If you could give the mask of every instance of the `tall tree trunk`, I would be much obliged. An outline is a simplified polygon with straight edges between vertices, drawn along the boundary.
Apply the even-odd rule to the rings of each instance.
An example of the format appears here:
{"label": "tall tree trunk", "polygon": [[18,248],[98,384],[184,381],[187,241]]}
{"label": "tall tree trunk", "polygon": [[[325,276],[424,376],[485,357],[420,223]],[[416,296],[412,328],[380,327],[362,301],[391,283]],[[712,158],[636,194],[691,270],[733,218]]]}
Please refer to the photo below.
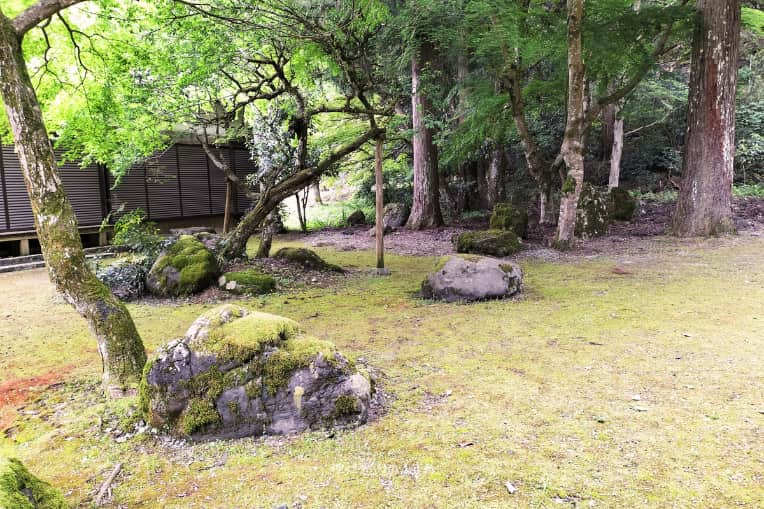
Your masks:
{"label": "tall tree trunk", "polygon": [[384,139],[381,137],[376,140],[375,153],[375,217],[376,249],[376,269],[384,269],[384,212],[383,193],[384,189],[382,165],[383,161],[383,155]]}
{"label": "tall tree trunk", "polygon": [[576,213],[584,177],[584,123],[585,70],[583,62],[582,31],[584,12],[584,0],[567,0],[568,19],[567,24],[568,68],[568,91],[566,127],[561,148],[561,153],[567,169],[567,174],[562,186],[559,219],[555,244],[558,249],[566,249],[570,247],[575,233]]}
{"label": "tall tree trunk", "polygon": [[619,186],[620,180],[620,172],[624,138],[624,120],[622,116],[622,102],[618,102],[615,106],[615,117],[613,123],[613,138],[610,156],[610,166],[608,188],[611,190]]}
{"label": "tall tree trunk", "polygon": [[740,31],[740,6],[737,0],[698,0],[696,7],[698,11],[698,25],[694,35],[690,78],[687,133],[684,151],[682,179],[674,220],[674,233],[679,236],[710,235],[733,230],[732,203],[733,164],[735,148],[735,107]]}
{"label": "tall tree trunk", "polygon": [[320,187],[320,183],[317,179],[311,186],[313,194],[313,197],[316,204],[323,205],[322,196],[321,197]]}
{"label": "tall tree trunk", "polygon": [[[602,161],[606,161],[610,160],[614,142],[615,142],[615,125],[617,118],[617,106],[614,104],[607,104],[602,109],[602,126],[600,134],[600,152]],[[611,85],[608,89],[608,93],[613,93],[615,88]]]}
{"label": "tall tree trunk", "polygon": [[437,150],[433,140],[433,133],[431,128],[427,126],[426,118],[432,111],[432,105],[424,89],[422,81],[422,72],[429,68],[434,59],[434,49],[429,42],[423,42],[419,50],[419,54],[412,56],[411,66],[412,72],[412,103],[413,139],[413,196],[412,209],[407,225],[414,229],[421,229],[441,226],[443,222],[439,200],[438,163]]}
{"label": "tall tree trunk", "polygon": [[481,158],[476,163],[475,170],[476,168],[476,187],[478,202],[478,208],[481,210],[486,210],[490,208],[488,196],[488,181],[486,169],[486,161]]}
{"label": "tall tree trunk", "polygon": [[504,154],[501,149],[497,148],[491,151],[488,167],[487,178],[487,196],[488,208],[491,208],[499,202],[501,198],[503,190],[503,176],[502,172],[504,159]]}
{"label": "tall tree trunk", "polygon": [[21,37],[9,19],[0,11],[0,90],[13,135],[33,213],[38,237],[51,280],[62,295],[88,322],[91,330],[96,337],[103,364],[103,381],[110,395],[118,396],[132,391],[139,381],[147,357],[140,337],[126,308],[88,268],[80,239],[76,217],[59,178],[54,153],[43,120],[40,106],[27,70],[21,47]]}

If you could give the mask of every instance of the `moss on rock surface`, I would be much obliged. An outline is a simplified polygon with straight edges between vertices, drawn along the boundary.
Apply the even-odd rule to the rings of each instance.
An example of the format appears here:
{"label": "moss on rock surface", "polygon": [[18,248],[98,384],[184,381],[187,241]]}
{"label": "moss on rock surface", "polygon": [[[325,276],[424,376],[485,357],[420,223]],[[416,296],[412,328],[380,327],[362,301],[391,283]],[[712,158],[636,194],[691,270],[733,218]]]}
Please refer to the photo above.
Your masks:
{"label": "moss on rock surface", "polygon": [[243,271],[229,272],[222,275],[218,280],[219,286],[226,291],[239,295],[243,294],[250,295],[259,295],[272,292],[276,289],[276,280],[271,276],[254,269],[248,269]]}
{"label": "moss on rock surface", "polygon": [[632,221],[638,205],[637,199],[631,195],[628,191],[619,187],[617,187],[610,190],[608,198],[608,204],[610,217],[613,219],[623,221]]}
{"label": "moss on rock surface", "polygon": [[49,484],[39,479],[29,472],[19,460],[0,455],[0,508],[6,509],[65,509],[69,507],[61,494]]}
{"label": "moss on rock surface", "polygon": [[605,195],[592,186],[591,184],[585,183],[582,189],[578,204],[575,231],[575,235],[584,239],[605,235],[607,232],[610,220],[608,209],[608,201]]}
{"label": "moss on rock surface", "polygon": [[514,232],[519,237],[524,238],[527,236],[528,222],[528,215],[526,211],[520,209],[509,203],[499,203],[495,205],[492,215],[490,218],[490,229],[495,230],[506,230]]}
{"label": "moss on rock surface", "polygon": [[341,267],[328,263],[312,250],[301,248],[285,247],[276,252],[274,258],[286,260],[292,263],[298,264],[308,269],[324,271],[345,272]]}
{"label": "moss on rock surface", "polygon": [[[370,382],[356,371],[354,364],[344,357],[332,343],[305,335],[297,323],[287,318],[271,314],[248,311],[235,305],[224,305],[206,312],[193,323],[184,338],[172,341],[147,368],[141,388],[141,409],[153,425],[167,428],[175,434],[198,438],[290,433],[337,421],[345,424],[365,422],[371,390]],[[344,395],[358,401],[355,411],[337,415],[335,402]]]}
{"label": "moss on rock surface", "polygon": [[161,296],[187,296],[205,289],[214,281],[219,272],[219,267],[214,255],[206,247],[202,242],[189,235],[183,235],[159,256],[151,268],[147,280],[147,287],[155,294]]}
{"label": "moss on rock surface", "polygon": [[495,230],[467,232],[455,237],[454,242],[457,253],[470,253],[502,257],[511,255],[519,251],[522,247],[521,241],[513,231]]}

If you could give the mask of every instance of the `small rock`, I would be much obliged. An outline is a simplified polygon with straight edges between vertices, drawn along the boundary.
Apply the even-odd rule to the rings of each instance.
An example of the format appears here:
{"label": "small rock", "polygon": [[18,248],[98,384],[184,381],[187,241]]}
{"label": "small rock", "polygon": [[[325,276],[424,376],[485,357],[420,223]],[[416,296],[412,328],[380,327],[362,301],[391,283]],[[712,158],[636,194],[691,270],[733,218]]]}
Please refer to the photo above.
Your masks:
{"label": "small rock", "polygon": [[505,483],[505,487],[510,495],[512,495],[516,493],[517,491],[517,489],[511,482],[507,481]]}
{"label": "small rock", "polygon": [[631,400],[632,399],[634,401],[639,401],[641,400],[641,396],[637,394],[637,395],[632,396]]}

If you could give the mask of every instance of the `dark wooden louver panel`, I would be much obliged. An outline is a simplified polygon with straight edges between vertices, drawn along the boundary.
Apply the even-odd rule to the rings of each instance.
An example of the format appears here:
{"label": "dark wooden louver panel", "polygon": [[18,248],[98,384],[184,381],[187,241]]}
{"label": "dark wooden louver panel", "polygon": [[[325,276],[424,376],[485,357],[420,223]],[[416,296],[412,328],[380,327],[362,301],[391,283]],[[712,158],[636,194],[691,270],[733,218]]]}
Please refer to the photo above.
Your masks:
{"label": "dark wooden louver panel", "polygon": [[150,207],[149,215],[150,219],[164,219],[181,217],[180,198],[177,164],[175,148],[172,147],[158,156],[151,158],[147,163],[147,184]]}
{"label": "dark wooden louver panel", "polygon": [[10,220],[10,230],[30,230],[34,229],[34,219],[30,203],[19,162],[18,158],[12,146],[2,146],[5,180],[5,192],[7,197]]}
{"label": "dark wooden louver panel", "polygon": [[109,185],[111,189],[111,195],[112,211],[116,217],[129,211],[140,208],[147,212],[145,182],[144,175],[145,171],[143,167],[138,166],[130,169],[122,178],[118,186],[114,189],[115,178],[110,173],[109,180]]}
{"label": "dark wooden louver panel", "polygon": [[[212,208],[214,214],[223,214],[225,208],[226,186],[226,180],[222,171],[216,167],[210,161],[210,176],[212,200]],[[230,159],[228,155],[228,150],[224,149],[222,156],[224,160],[230,163]]]}
{"label": "dark wooden louver panel", "polygon": [[179,172],[184,216],[210,215],[210,201],[208,189],[208,167],[206,163],[206,155],[200,146],[184,145],[178,145]]}
{"label": "dark wooden louver panel", "polygon": [[[76,163],[59,164],[59,174],[68,197],[73,207],[80,226],[92,226],[99,225],[103,218],[98,169],[94,164],[83,169]],[[57,150],[56,155],[60,158],[62,153]]]}
{"label": "dark wooden louver panel", "polygon": [[[237,176],[245,183],[247,175],[254,172],[254,168],[250,158],[249,150],[239,149],[234,150],[234,158]],[[247,211],[251,205],[251,202],[242,190],[238,190],[238,200],[239,212],[243,213]]]}

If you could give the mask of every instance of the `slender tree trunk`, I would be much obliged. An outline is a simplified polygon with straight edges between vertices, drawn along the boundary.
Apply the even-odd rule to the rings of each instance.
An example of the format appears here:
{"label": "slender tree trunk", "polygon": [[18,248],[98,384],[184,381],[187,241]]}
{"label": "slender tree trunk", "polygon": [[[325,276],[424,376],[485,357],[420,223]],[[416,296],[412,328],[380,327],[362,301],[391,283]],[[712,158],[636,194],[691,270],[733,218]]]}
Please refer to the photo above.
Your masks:
{"label": "slender tree trunk", "polygon": [[383,173],[382,168],[384,139],[381,137],[377,139],[375,149],[375,202],[376,208],[375,212],[376,254],[376,266],[379,270],[384,268],[384,221],[383,184]]}
{"label": "slender tree trunk", "polygon": [[488,199],[489,189],[486,168],[486,161],[481,158],[476,163],[476,186],[479,209],[482,210],[490,209],[489,198]]}
{"label": "slender tree trunk", "polygon": [[96,337],[103,364],[103,381],[110,395],[117,396],[131,392],[139,381],[147,357],[138,332],[126,308],[88,268],[82,247],[76,217],[59,178],[54,153],[44,124],[40,107],[24,61],[20,37],[7,17],[0,10],[0,89],[14,139],[31,204],[38,237],[51,280],[62,295],[88,322],[91,330]]}
{"label": "slender tree trunk", "polygon": [[443,222],[439,200],[438,163],[437,150],[433,140],[433,133],[431,128],[427,126],[426,118],[432,111],[432,105],[424,89],[422,81],[422,72],[429,68],[434,58],[434,50],[430,42],[423,42],[420,47],[419,54],[412,57],[412,103],[413,139],[413,198],[411,214],[408,220],[408,226],[413,229],[422,229],[441,226]]}
{"label": "slender tree trunk", "polygon": [[320,188],[320,183],[317,179],[311,186],[313,194],[313,197],[316,204],[323,205],[323,203]]}
{"label": "slender tree trunk", "polygon": [[696,7],[698,11],[698,25],[694,35],[690,78],[687,133],[684,151],[682,179],[674,220],[674,233],[679,236],[710,235],[734,230],[731,205],[732,198],[733,164],[735,149],[735,107],[740,31],[740,3],[736,0],[698,0]]}
{"label": "slender tree trunk", "polygon": [[624,139],[624,120],[621,114],[621,107],[622,103],[618,102],[616,106],[615,111],[615,118],[613,124],[613,138],[612,147],[610,155],[610,166],[608,188],[611,190],[619,186],[620,176],[621,160],[622,156]]}
{"label": "slender tree trunk", "polygon": [[[600,145],[601,161],[608,161],[610,158],[615,140],[615,125],[617,118],[617,106],[614,104],[608,104],[602,108],[602,127],[600,135]],[[611,85],[608,89],[608,93],[613,93],[615,88]]]}
{"label": "slender tree trunk", "polygon": [[568,62],[568,91],[566,127],[561,152],[567,170],[567,174],[562,187],[559,218],[555,245],[560,249],[570,248],[575,233],[576,213],[584,177],[584,121],[585,71],[583,61],[582,30],[584,11],[584,0],[567,0],[568,20],[567,26]]}
{"label": "slender tree trunk", "polygon": [[488,167],[487,178],[487,196],[488,208],[491,208],[501,200],[503,177],[502,171],[504,159],[504,154],[502,150],[498,148],[491,151]]}

